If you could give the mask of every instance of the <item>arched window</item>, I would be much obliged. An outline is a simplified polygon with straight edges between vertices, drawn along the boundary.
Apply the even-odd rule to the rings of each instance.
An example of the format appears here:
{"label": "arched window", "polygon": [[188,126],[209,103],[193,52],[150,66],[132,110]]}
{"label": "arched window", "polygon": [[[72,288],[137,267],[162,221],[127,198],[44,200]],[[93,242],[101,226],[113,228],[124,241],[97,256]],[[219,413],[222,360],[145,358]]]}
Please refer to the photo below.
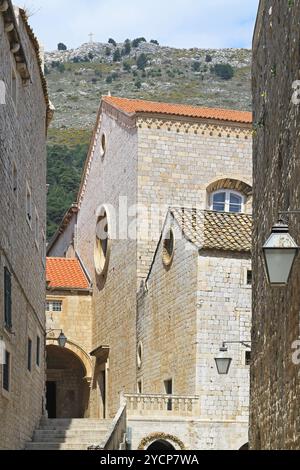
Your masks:
{"label": "arched window", "polygon": [[245,200],[244,196],[240,193],[235,191],[229,190],[219,190],[212,193],[211,196],[210,209],[214,211],[221,212],[240,213],[244,211],[244,204]]}

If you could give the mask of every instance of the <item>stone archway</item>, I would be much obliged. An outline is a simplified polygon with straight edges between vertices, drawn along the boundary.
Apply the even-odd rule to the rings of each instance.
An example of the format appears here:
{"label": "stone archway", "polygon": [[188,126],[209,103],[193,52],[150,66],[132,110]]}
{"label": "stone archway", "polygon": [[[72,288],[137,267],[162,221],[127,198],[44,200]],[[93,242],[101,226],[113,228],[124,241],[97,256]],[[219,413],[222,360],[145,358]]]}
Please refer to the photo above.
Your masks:
{"label": "stone archway", "polygon": [[176,450],[174,446],[168,441],[161,439],[160,439],[151,443],[147,448],[148,451],[169,451]]}
{"label": "stone archway", "polygon": [[142,439],[138,447],[138,450],[148,450],[146,449],[155,450],[186,450],[184,443],[178,438],[176,436],[164,433],[153,433]]}
{"label": "stone archway", "polygon": [[88,413],[89,393],[90,393],[89,380],[87,380],[87,370],[86,365],[78,355],[69,347],[62,348],[55,344],[47,344],[47,370],[46,374],[47,380],[46,385],[47,401],[46,405],[49,418],[82,418],[87,417]]}

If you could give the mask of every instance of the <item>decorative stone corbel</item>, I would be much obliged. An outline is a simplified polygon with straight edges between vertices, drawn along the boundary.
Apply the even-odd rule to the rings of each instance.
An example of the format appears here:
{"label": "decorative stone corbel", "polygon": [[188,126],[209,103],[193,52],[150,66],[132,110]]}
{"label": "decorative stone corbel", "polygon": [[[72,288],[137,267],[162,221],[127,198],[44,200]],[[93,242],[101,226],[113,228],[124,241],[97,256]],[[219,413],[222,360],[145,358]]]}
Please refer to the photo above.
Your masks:
{"label": "decorative stone corbel", "polygon": [[5,32],[8,33],[14,30],[14,24],[13,22],[9,22],[5,24]]}
{"label": "decorative stone corbel", "polygon": [[7,11],[9,7],[9,5],[7,1],[8,0],[0,0],[0,12],[2,13]]}
{"label": "decorative stone corbel", "polygon": [[20,43],[14,43],[11,48],[11,52],[14,54],[16,54],[20,49]]}

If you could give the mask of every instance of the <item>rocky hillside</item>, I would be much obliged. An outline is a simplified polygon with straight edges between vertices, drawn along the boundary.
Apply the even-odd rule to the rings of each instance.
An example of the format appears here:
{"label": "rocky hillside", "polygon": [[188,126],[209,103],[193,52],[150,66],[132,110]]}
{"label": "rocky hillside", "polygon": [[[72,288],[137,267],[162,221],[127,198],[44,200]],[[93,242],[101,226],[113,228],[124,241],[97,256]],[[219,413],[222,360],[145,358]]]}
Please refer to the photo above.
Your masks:
{"label": "rocky hillside", "polygon": [[[141,42],[135,48],[130,41],[124,44],[98,43],[84,44],[76,50],[48,52],[45,57],[46,71],[51,97],[56,109],[54,127],[92,128],[101,95],[110,94],[125,97],[194,104],[195,105],[234,108],[249,110],[251,106],[250,77],[251,51],[243,49],[206,50],[198,49],[178,49],[163,47],[153,43]],[[216,73],[220,64],[232,66],[233,78],[225,79]]]}
{"label": "rocky hillside", "polygon": [[101,96],[110,93],[116,96],[182,103],[211,107],[220,107],[251,110],[251,51],[242,49],[205,50],[199,49],[177,49],[159,46],[156,41],[146,42],[142,37],[132,41],[128,40],[121,44],[117,44],[112,40],[108,43],[89,43],[73,50],[63,50],[45,53],[45,70],[51,100],[56,108],[55,117],[49,132],[48,149],[48,238],[53,235],[66,209],[75,199],[92,129],[94,125]]}

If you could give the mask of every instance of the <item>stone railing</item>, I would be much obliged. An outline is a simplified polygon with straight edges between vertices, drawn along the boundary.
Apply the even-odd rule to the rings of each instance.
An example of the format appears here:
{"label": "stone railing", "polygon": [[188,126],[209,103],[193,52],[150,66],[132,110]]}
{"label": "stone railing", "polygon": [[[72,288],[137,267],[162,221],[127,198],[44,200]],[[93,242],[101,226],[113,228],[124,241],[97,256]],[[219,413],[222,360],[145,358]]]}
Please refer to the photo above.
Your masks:
{"label": "stone railing", "polygon": [[126,402],[121,396],[121,402],[120,407],[102,443],[99,445],[90,446],[87,450],[124,450],[126,447],[126,435],[127,425]]}
{"label": "stone railing", "polygon": [[195,416],[199,416],[200,412],[200,401],[198,396],[182,396],[158,394],[125,394],[124,397],[127,403],[127,416],[179,416],[184,417]]}

